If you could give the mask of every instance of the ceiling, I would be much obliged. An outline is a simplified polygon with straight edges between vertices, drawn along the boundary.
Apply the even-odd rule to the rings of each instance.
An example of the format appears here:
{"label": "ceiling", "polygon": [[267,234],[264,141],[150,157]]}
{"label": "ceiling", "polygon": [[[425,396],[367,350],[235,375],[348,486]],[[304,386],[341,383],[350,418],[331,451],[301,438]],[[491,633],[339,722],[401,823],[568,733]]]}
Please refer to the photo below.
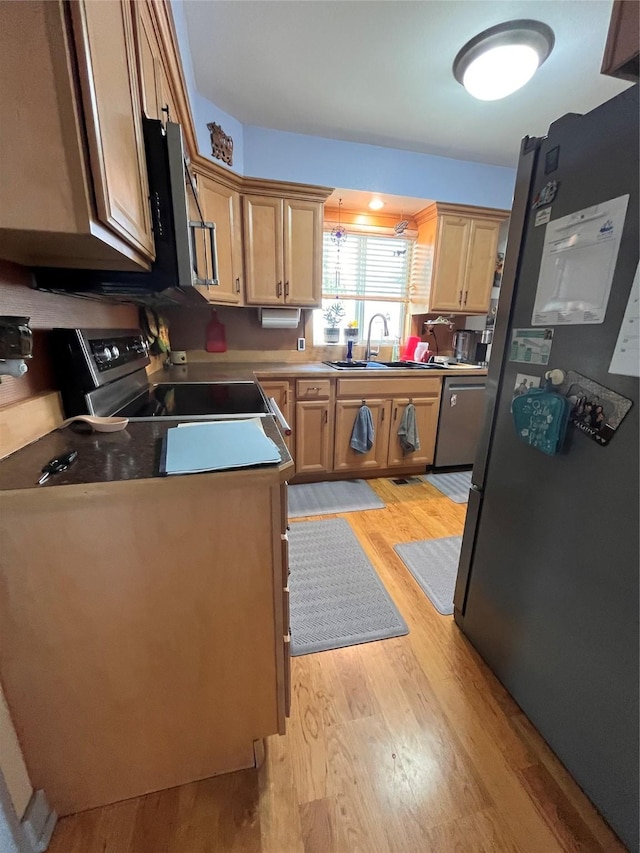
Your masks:
{"label": "ceiling", "polygon": [[[522,135],[543,135],[552,121],[567,112],[586,112],[630,85],[599,74],[611,9],[611,0],[373,0],[188,0],[184,4],[195,77],[200,93],[244,124],[514,167]],[[524,88],[500,101],[482,102],[474,99],[455,81],[451,69],[456,52],[471,38],[491,25],[517,18],[533,18],[545,22],[554,30],[556,41],[552,55]]]}
{"label": "ceiling", "polygon": [[[411,217],[430,204],[432,200],[419,198],[377,193],[341,188],[333,191],[326,201],[326,207],[331,208],[338,208],[340,199],[342,200],[342,211],[377,213],[381,215],[393,215]],[[378,211],[370,211],[368,204],[374,198],[384,201],[384,207]]]}

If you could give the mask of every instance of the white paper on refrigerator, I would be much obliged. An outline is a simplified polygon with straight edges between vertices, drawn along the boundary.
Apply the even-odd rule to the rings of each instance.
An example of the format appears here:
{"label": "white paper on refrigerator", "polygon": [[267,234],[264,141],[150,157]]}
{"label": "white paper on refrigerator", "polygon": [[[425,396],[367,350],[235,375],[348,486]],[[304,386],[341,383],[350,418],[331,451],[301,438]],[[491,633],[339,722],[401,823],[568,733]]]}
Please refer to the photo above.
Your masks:
{"label": "white paper on refrigerator", "polygon": [[628,194],[576,212],[547,224],[532,320],[533,326],[589,324],[601,324],[604,320],[619,249],[629,196]]}
{"label": "white paper on refrigerator", "polygon": [[609,373],[640,377],[640,286],[639,282],[640,264],[636,271],[627,305],[609,369]]}

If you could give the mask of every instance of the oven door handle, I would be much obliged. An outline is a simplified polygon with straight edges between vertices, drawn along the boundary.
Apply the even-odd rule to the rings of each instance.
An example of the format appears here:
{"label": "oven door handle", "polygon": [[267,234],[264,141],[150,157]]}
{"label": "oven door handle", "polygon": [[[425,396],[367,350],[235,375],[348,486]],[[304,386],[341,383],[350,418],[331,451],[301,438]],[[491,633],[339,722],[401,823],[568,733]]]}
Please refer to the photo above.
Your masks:
{"label": "oven door handle", "polygon": [[286,420],[283,415],[274,397],[269,398],[269,402],[274,414],[282,429],[285,435],[290,436],[292,432],[291,428]]}

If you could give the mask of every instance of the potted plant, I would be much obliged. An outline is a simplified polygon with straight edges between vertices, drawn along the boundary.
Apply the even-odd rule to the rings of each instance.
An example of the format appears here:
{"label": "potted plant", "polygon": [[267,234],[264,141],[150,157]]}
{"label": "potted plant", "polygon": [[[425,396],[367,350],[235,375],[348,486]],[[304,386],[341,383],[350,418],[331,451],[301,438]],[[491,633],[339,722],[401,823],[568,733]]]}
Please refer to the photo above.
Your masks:
{"label": "potted plant", "polygon": [[346,328],[344,332],[345,341],[357,341],[359,337],[359,330],[357,320],[353,320],[348,323]]}
{"label": "potted plant", "polygon": [[345,309],[341,301],[337,300],[331,302],[330,306],[324,309],[323,315],[326,325],[324,329],[324,335],[325,343],[339,343],[340,334],[339,325],[345,314]]}

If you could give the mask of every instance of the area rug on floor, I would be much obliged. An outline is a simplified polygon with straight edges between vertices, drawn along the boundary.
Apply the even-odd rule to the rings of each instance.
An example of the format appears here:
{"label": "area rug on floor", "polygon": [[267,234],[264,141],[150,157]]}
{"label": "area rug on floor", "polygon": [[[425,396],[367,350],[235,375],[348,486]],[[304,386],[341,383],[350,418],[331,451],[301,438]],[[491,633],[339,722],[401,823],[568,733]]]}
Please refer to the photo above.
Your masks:
{"label": "area rug on floor", "polygon": [[453,614],[453,601],[462,537],[458,536],[437,539],[425,540],[395,545],[394,549],[403,561],[438,612],[445,616]]}
{"label": "area rug on floor", "polygon": [[432,474],[424,475],[424,479],[456,503],[467,503],[469,490],[471,486],[471,471],[465,471],[463,472],[457,472],[438,474]]}
{"label": "area rug on floor", "polygon": [[404,635],[408,633],[408,628],[345,518],[292,523],[289,534],[291,655],[301,655]]}
{"label": "area rug on floor", "polygon": [[357,479],[328,482],[323,482],[290,486],[288,492],[289,518],[328,514],[384,508],[385,504],[364,480]]}

